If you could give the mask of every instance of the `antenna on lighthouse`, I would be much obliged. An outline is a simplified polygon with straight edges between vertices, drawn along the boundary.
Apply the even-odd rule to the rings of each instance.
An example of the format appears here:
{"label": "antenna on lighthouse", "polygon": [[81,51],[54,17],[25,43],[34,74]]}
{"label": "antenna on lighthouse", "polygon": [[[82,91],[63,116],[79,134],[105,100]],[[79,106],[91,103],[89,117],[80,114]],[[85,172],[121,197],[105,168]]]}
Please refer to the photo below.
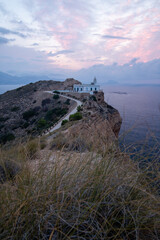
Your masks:
{"label": "antenna on lighthouse", "polygon": [[97,83],[97,80],[95,76],[93,81],[94,85]]}

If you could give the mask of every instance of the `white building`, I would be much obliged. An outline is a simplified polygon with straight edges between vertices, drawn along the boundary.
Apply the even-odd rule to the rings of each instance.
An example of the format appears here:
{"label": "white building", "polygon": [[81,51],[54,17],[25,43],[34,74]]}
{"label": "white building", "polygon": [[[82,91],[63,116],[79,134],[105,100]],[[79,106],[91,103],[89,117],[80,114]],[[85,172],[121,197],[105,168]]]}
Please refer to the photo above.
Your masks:
{"label": "white building", "polygon": [[94,80],[91,84],[74,84],[73,89],[74,92],[85,93],[91,93],[91,94],[95,91],[99,91],[100,89],[100,85],[97,85],[97,82],[95,77]]}

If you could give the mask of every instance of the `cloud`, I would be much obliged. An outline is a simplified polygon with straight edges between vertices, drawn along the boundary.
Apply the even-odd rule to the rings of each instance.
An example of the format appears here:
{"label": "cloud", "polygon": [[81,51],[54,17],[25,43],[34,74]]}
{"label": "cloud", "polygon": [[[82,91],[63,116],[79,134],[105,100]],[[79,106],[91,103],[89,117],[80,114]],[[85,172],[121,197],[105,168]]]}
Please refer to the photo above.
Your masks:
{"label": "cloud", "polygon": [[1,27],[0,28],[0,33],[4,35],[12,34],[15,35],[22,37],[22,38],[26,38],[27,37],[23,34],[16,31],[14,31]]}
{"label": "cloud", "polygon": [[[0,13],[2,16],[0,25],[3,29],[1,27],[1,37],[16,38],[15,46],[31,47],[40,51],[44,51],[45,56],[60,68],[77,69],[85,68],[101,63],[106,66],[112,65],[112,63],[117,61],[119,65],[128,64],[132,58],[139,58],[137,62],[140,61],[146,62],[159,57],[160,47],[159,41],[160,37],[159,31],[160,7],[157,0],[137,0],[133,1],[129,0],[122,1],[118,0],[115,1],[111,0],[87,0],[68,1],[64,0],[57,1],[49,0],[16,0],[12,1],[8,5],[6,0],[0,0]],[[18,37],[9,34],[24,34],[28,37],[26,39]],[[5,16],[3,16],[1,6],[1,2],[6,10]],[[72,54],[71,49],[74,49],[74,54]],[[130,65],[135,64],[130,62]],[[25,54],[23,58],[25,59]]]}
{"label": "cloud", "polygon": [[62,51],[58,51],[54,53],[50,52],[49,51],[48,56],[52,57],[55,56],[63,54],[67,54],[75,52],[71,50],[60,50]]}
{"label": "cloud", "polygon": [[12,41],[15,41],[15,39],[9,39],[2,37],[0,37],[0,44],[6,44]]}
{"label": "cloud", "polygon": [[101,37],[111,39],[121,39],[124,40],[122,39],[127,40],[131,40],[131,38],[129,38],[118,36],[108,35],[104,35]]}
{"label": "cloud", "polygon": [[151,61],[145,62],[135,62],[139,59],[134,58],[129,61],[129,62],[122,65],[115,63],[111,65],[106,65],[102,64],[94,65],[91,67],[84,69],[82,69],[76,72],[73,77],[81,81],[86,82],[93,79],[95,75],[99,83],[115,82],[122,84],[147,84],[145,83],[154,84],[160,84],[160,57],[159,59],[155,59]]}
{"label": "cloud", "polygon": [[0,12],[4,14],[4,15],[8,13],[2,4],[1,2],[0,5]]}
{"label": "cloud", "polygon": [[39,44],[37,43],[33,43],[32,46],[39,46]]}

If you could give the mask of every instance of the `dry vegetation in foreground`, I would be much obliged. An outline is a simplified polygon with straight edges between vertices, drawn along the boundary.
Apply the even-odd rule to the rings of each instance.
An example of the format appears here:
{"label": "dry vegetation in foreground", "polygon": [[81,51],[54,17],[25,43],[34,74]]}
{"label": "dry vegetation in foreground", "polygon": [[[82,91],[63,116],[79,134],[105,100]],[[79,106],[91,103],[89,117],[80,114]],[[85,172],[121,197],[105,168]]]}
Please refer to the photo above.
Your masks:
{"label": "dry vegetation in foreground", "polygon": [[117,240],[124,239],[140,239],[149,240],[160,239],[160,198],[157,187],[154,183],[150,173],[154,176],[156,171],[156,181],[159,182],[159,173],[158,164],[154,158],[154,163],[150,164],[143,169],[139,169],[138,164],[131,162],[124,153],[117,152],[114,148],[104,152],[103,156],[92,152],[78,153],[73,155],[63,152],[63,159],[60,152],[51,165],[49,157],[44,158],[33,172],[30,168],[30,161],[34,161],[35,156],[38,156],[42,148],[45,148],[45,138],[41,140],[36,139],[28,142],[24,145],[20,144],[14,147],[9,150],[1,149],[0,154],[0,161],[10,161],[19,166],[20,170],[16,176],[0,185],[0,239],[12,239],[16,240],[23,239],[66,239],[77,239],[81,240],[88,239],[113,239]]}

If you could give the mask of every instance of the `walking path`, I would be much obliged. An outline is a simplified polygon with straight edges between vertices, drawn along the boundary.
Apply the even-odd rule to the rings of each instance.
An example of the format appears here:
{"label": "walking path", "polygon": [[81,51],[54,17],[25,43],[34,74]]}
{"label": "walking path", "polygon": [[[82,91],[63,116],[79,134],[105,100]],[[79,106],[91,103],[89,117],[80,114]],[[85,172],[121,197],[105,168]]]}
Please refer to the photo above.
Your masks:
{"label": "walking path", "polygon": [[[47,133],[44,134],[47,135],[47,134],[52,132],[60,128],[63,120],[69,120],[69,116],[72,114],[76,113],[77,111],[77,107],[82,105],[82,102],[76,99],[66,96],[59,94],[61,96],[68,99],[72,100],[76,102],[76,106],[69,112],[59,120],[56,124],[57,125],[55,125],[50,129],[49,130]],[[54,91],[44,91],[46,92],[55,95],[53,94],[57,94],[52,92]]]}

